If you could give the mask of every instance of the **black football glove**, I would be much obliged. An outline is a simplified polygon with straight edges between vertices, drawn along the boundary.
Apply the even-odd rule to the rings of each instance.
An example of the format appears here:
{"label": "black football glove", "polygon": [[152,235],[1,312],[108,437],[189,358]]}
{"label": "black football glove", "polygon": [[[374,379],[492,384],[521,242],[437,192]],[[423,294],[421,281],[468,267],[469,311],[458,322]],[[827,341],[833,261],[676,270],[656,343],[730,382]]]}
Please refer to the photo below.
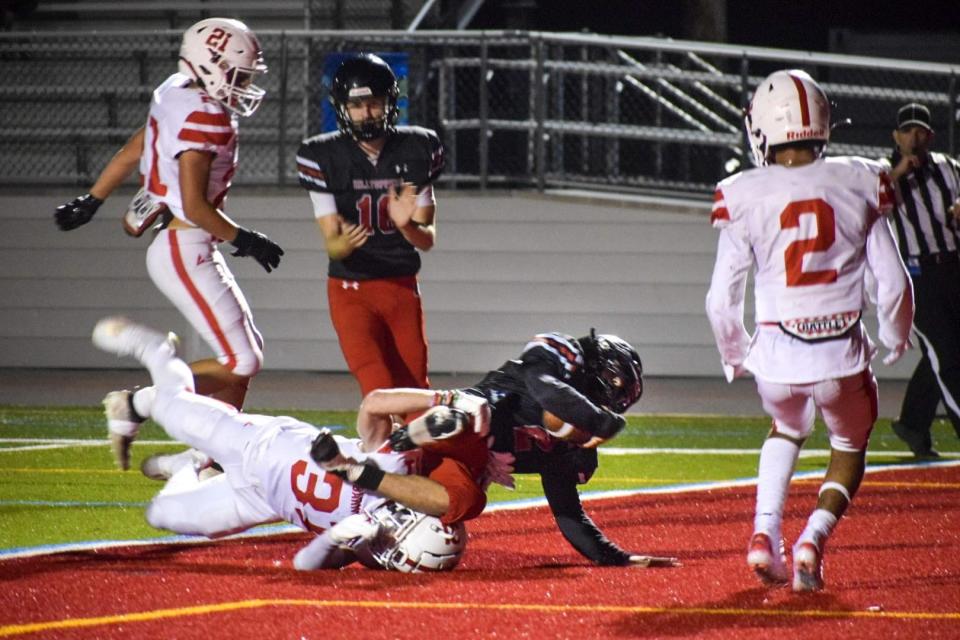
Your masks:
{"label": "black football glove", "polygon": [[331,461],[340,454],[338,445],[332,434],[328,429],[323,428],[312,443],[311,450],[311,458],[317,463],[322,465]]}
{"label": "black football glove", "polygon": [[592,433],[596,436],[608,440],[616,436],[626,425],[626,421],[624,417],[605,408],[601,408],[602,416],[597,427]]}
{"label": "black football glove", "polygon": [[366,460],[362,462],[342,458],[338,445],[329,429],[323,428],[312,443],[310,454],[312,459],[323,469],[365,490],[376,491],[386,474],[371,460]]}
{"label": "black football glove", "polygon": [[266,235],[254,230],[250,230],[240,227],[237,236],[231,243],[237,249],[231,255],[239,257],[252,257],[269,273],[279,265],[281,256],[285,253],[281,247],[272,241]]}
{"label": "black football glove", "polygon": [[67,231],[72,230],[89,222],[103,203],[104,202],[88,193],[56,208],[55,213],[55,221],[58,227],[63,231]]}

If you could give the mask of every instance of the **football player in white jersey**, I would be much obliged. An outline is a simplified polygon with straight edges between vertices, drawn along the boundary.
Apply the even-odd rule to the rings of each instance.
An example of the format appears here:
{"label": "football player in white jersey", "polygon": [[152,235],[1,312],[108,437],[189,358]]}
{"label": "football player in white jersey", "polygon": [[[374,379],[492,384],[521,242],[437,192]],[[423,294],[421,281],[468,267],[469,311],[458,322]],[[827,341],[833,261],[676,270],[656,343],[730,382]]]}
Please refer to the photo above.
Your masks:
{"label": "football player in white jersey", "polygon": [[[144,388],[141,400],[146,414],[160,424],[170,436],[217,460],[224,472],[202,480],[197,465],[183,464],[148,505],[145,518],[152,526],[174,532],[217,538],[281,519],[319,535],[297,555],[294,564],[297,569],[335,568],[359,559],[369,565],[402,571],[450,570],[457,564],[467,539],[463,523],[415,512],[419,499],[412,495],[405,508],[392,503],[393,489],[409,480],[432,481],[407,475],[421,470],[421,451],[394,452],[389,446],[389,417],[361,409],[357,423],[359,438],[346,439],[291,417],[244,414],[229,404],[194,393],[194,377],[188,365],[176,356],[176,335],[161,333],[117,316],[98,321],[93,333],[94,344],[105,351],[137,358],[148,370],[154,385]],[[318,441],[334,448],[347,464],[322,466],[313,460]]]}
{"label": "football player in white jersey", "polygon": [[[251,377],[261,368],[263,340],[252,319],[250,308],[217,246],[221,241],[229,241],[236,249],[232,255],[253,257],[269,272],[278,266],[283,250],[264,235],[235,224],[221,209],[237,165],[237,116],[250,116],[257,108],[265,92],[252,83],[256,75],[266,71],[259,42],[253,32],[237,20],[210,17],[185,30],[180,51],[179,70],[155,89],[146,123],[113,158],[87,194],[58,208],[54,218],[61,229],[70,230],[89,222],[101,203],[139,166],[143,185],[123,222],[126,230],[137,237],[162,214],[169,222],[157,232],[147,252],[147,268],[152,281],[168,297],[212,349],[216,357],[191,363],[198,392],[221,400],[239,408],[243,403]],[[129,468],[129,448],[146,413],[145,404],[131,391],[113,391],[103,400],[117,464],[123,469]]]}
{"label": "football player in white jersey", "polygon": [[[877,175],[856,158],[822,158],[830,133],[830,107],[823,89],[804,71],[784,69],[765,78],[754,92],[745,121],[757,168],[731,176],[717,185],[711,220],[720,231],[717,256],[706,306],[728,381],[748,370],[755,376],[763,407],[773,418],[772,430],[761,448],[754,528],[747,554],[748,565],[767,585],[785,585],[790,579],[783,548],[781,521],[789,484],[801,446],[813,429],[816,410],[820,409],[829,432],[831,457],[817,503],[793,549],[793,590],[802,592],[823,589],[822,559],[826,541],[856,493],[863,475],[868,438],[877,415],[877,386],[869,363],[877,350],[862,324],[865,268],[871,269],[878,283],[877,308],[880,340],[891,352],[883,361],[891,365],[907,348],[913,312],[912,288],[883,214],[892,206],[893,192],[885,175]],[[751,267],[754,271],[755,331],[750,336],[743,322],[745,283]]]}

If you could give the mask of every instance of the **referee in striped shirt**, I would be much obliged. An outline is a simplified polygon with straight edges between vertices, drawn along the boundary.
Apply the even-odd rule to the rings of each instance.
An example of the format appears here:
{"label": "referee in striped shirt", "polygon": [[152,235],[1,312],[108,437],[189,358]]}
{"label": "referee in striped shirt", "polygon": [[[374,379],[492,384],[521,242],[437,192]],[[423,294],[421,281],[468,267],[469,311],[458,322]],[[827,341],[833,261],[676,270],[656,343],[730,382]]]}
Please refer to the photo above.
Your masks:
{"label": "referee in striped shirt", "polygon": [[934,138],[929,108],[921,104],[911,103],[899,108],[893,137],[896,147],[891,157],[885,162],[897,193],[897,206],[892,220],[901,255],[913,281],[915,304],[914,331],[922,352],[922,357],[908,384],[898,420],[893,423],[893,429],[918,458],[932,458],[940,456],[932,447],[931,426],[941,399],[956,432],[960,437],[960,253],[960,164],[951,157],[928,150]]}

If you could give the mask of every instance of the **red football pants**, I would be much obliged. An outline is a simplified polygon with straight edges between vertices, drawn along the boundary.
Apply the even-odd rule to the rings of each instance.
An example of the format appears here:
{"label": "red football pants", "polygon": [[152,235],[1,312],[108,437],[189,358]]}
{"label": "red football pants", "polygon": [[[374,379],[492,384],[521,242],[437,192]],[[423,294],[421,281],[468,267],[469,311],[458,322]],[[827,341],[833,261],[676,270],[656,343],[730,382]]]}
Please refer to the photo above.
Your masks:
{"label": "red football pants", "polygon": [[374,389],[403,387],[430,388],[427,374],[428,360],[428,348],[418,283],[415,276],[357,281],[329,277],[327,288],[331,319],[338,336],[340,346],[348,367],[359,383],[363,397]]}

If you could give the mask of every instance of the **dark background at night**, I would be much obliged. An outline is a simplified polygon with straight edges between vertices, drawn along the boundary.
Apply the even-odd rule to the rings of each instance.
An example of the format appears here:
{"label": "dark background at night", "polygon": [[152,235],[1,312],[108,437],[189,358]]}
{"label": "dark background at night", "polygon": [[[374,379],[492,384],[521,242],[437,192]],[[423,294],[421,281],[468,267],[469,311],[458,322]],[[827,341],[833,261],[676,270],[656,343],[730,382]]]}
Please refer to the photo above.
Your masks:
{"label": "dark background at night", "polygon": [[470,28],[546,30],[553,31],[586,31],[611,35],[665,36],[676,39],[707,40],[736,44],[816,51],[828,51],[960,63],[960,4],[955,0],[914,0],[862,2],[816,0],[787,2],[779,0],[582,0],[578,2],[538,0],[488,0],[470,23]]}

